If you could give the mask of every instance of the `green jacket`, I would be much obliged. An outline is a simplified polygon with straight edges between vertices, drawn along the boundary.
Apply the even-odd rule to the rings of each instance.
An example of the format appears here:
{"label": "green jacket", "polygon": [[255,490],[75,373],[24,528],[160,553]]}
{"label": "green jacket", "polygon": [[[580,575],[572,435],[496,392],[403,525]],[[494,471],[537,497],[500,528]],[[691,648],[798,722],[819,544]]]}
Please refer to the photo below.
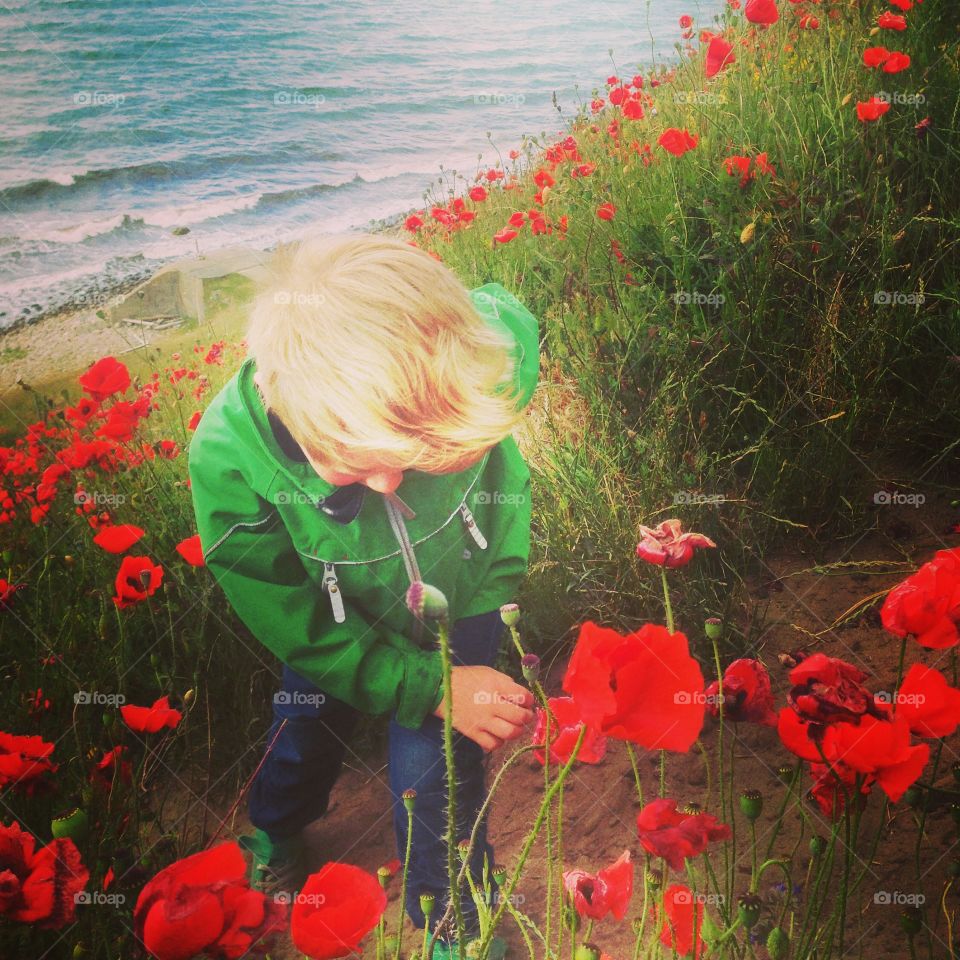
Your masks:
{"label": "green jacket", "polygon": [[[253,380],[255,361],[248,357],[206,408],[189,447],[190,485],[204,559],[234,609],[251,633],[279,659],[332,696],[374,715],[395,712],[399,724],[416,729],[437,706],[442,696],[440,656],[435,644],[418,642],[422,627],[404,605],[407,587],[414,578],[438,587],[449,600],[449,621],[489,611],[514,600],[528,564],[530,525],[530,473],[511,435],[489,450],[478,463],[458,473],[437,476],[408,469],[396,493],[416,514],[408,520],[382,495],[356,485],[337,487],[322,480],[308,463],[284,453]],[[490,323],[504,325],[513,336],[522,407],[528,403],[538,382],[539,342],[536,318],[499,284],[490,283],[469,292],[476,308]],[[353,497],[354,518],[337,505],[346,493]]]}

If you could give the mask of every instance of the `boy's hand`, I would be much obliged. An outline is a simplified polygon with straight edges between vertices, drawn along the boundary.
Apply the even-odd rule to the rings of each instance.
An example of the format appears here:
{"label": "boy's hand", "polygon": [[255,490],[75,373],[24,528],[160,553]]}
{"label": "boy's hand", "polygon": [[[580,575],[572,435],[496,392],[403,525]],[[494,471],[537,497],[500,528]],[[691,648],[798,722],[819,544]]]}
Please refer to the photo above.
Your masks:
{"label": "boy's hand", "polygon": [[[453,666],[451,673],[452,701],[452,726],[487,751],[521,735],[524,726],[534,719],[532,707],[534,696],[529,690],[515,682],[507,675],[487,666]],[[443,719],[447,707],[446,696],[433,713]]]}

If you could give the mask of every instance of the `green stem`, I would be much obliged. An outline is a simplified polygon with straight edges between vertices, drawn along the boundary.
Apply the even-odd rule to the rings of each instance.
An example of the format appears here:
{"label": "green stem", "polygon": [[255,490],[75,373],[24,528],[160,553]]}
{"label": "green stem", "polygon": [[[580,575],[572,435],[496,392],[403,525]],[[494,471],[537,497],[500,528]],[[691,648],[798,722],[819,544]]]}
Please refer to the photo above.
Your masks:
{"label": "green stem", "polygon": [[412,846],[413,818],[413,809],[407,811],[407,837],[403,867],[399,908],[399,913],[397,923],[397,942],[393,960],[399,960],[400,956],[404,929],[404,917],[408,876],[408,869],[411,856]]}
{"label": "green stem", "polygon": [[666,568],[662,567],[660,569],[664,597],[666,620],[666,627],[670,633],[674,633],[674,619],[669,590],[666,572]]}

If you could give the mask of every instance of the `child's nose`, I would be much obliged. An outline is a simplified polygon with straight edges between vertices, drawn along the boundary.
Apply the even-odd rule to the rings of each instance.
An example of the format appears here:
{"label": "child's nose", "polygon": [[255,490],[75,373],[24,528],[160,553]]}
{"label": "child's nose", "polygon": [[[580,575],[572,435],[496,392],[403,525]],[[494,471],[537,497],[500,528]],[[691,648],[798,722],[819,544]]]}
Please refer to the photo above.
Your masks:
{"label": "child's nose", "polygon": [[393,493],[402,481],[403,472],[399,470],[389,470],[368,475],[363,482],[371,489],[377,492],[384,493]]}

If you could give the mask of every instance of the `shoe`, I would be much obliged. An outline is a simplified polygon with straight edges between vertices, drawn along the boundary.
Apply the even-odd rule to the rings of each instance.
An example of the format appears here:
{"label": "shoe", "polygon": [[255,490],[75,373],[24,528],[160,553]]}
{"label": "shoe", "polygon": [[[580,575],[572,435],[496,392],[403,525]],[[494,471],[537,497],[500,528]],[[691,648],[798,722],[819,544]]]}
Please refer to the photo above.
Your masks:
{"label": "shoe", "polygon": [[305,852],[299,836],[280,841],[272,841],[264,831],[257,829],[254,834],[240,837],[239,846],[252,854],[250,881],[251,887],[278,900],[291,902],[307,877]]}
{"label": "shoe", "polygon": [[[432,956],[433,960],[458,960],[459,954],[456,941],[445,941],[439,938],[434,947]],[[487,955],[487,960],[504,960],[507,950],[507,943],[502,937],[495,935],[491,940]],[[478,938],[467,943],[463,953],[466,960],[476,956],[475,951],[480,942]]]}

